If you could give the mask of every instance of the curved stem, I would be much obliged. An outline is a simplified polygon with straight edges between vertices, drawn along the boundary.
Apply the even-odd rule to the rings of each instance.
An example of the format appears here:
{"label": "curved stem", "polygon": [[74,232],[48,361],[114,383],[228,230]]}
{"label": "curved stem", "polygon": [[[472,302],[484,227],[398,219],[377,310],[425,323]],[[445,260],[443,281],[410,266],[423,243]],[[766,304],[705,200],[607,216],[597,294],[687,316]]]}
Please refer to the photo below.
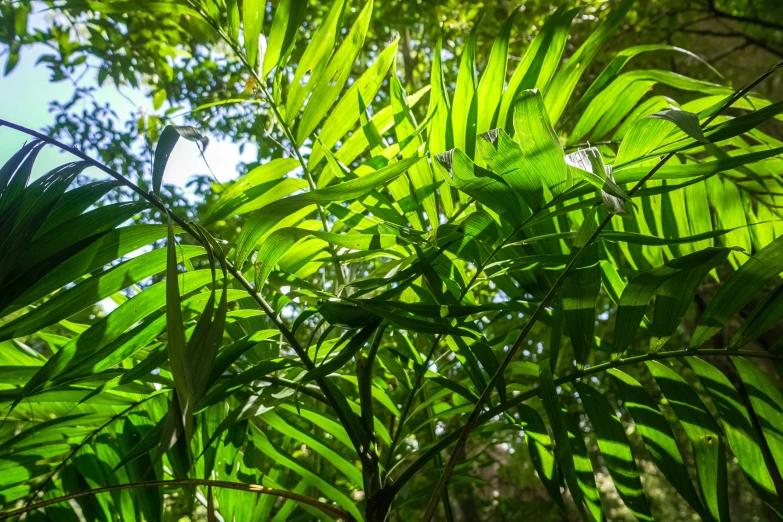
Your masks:
{"label": "curved stem", "polygon": [[129,412],[147,401],[159,395],[157,394],[152,394],[131,405],[127,408],[112,417],[105,423],[89,434],[50,472],[44,481],[40,483],[33,494],[29,498],[24,507],[29,507],[34,499],[75,454],[97,435],[113,423],[124,416]]}
{"label": "curved stem", "polygon": [[[247,66],[255,78],[260,90],[272,109],[279,126],[286,136],[291,144],[296,157],[299,162],[309,186],[311,190],[316,190],[317,187],[306,161],[301,154],[294,136],[290,128],[283,119],[278,107],[273,98],[264,87],[261,79],[252,67]],[[341,264],[336,260],[337,254],[335,247],[332,243],[328,243],[328,247],[332,258],[338,284],[342,286],[345,282]],[[319,203],[317,207],[320,219],[326,232],[330,232],[329,224],[323,206]],[[244,63],[247,64],[244,56],[240,55]]]}
{"label": "curved stem", "polygon": [[[460,432],[458,441],[441,475],[428,504],[422,522],[430,522],[437,508],[437,502],[445,488],[461,451],[464,447],[472,429],[477,425],[484,405],[489,399],[493,388],[496,384],[544,310],[553,299],[558,291],[574,268],[582,253],[594,243],[602,231],[611,221],[614,215],[609,213],[601,222],[584,245],[577,250],[572,252],[571,260],[526,324],[517,340],[509,351],[490,382],[486,387],[464,427]],[[742,88],[736,91],[720,105],[708,109],[707,113],[702,113],[707,118],[700,128],[705,128],[721,114],[765,78],[778,69],[783,68],[783,61]],[[635,185],[628,192],[629,197],[635,193],[669,160],[674,156],[676,152],[669,152]]]}
{"label": "curved stem", "polygon": [[[747,350],[728,351],[724,349],[703,349],[687,350],[651,353],[605,362],[573,373],[555,380],[556,386],[611,369],[642,362],[670,358],[689,356],[739,356],[760,358],[778,361],[783,361],[783,357],[766,352]],[[464,425],[443,438],[431,447],[407,468],[389,488],[389,494],[393,496],[431,460],[442,451],[458,440],[466,425]],[[539,395],[539,388],[536,387],[491,408],[480,415],[477,425],[483,424],[514,407],[530,399]]]}
{"label": "curved stem", "polygon": [[[186,232],[197,239],[201,236],[183,219],[168,209],[160,200],[142,189],[118,172],[89,156],[77,148],[67,145],[42,133],[0,118],[0,127],[4,126],[32,136],[40,140],[55,146],[73,155],[95,167],[124,185],[163,213],[168,215]],[[293,348],[306,364],[313,364],[292,333],[274,312],[272,308],[244,277],[238,269],[231,264],[228,260],[224,260],[227,269],[232,275],[237,280],[275,324]]]}
{"label": "curved stem", "polygon": [[[422,365],[416,370],[414,380],[399,419],[395,433],[393,433],[392,442],[386,461],[385,468],[390,471],[391,462],[404,426],[415,398],[433,355],[443,335],[439,333],[435,338],[428,352]],[[529,222],[537,216],[543,211],[550,207],[551,202],[541,209],[532,213],[497,245],[490,253],[486,259],[477,266],[476,271],[468,283],[461,292],[457,302],[461,303],[467,293],[473,286],[478,278],[484,271],[502,248],[506,246],[513,237],[527,226]]]}
{"label": "curved stem", "polygon": [[477,280],[497,254],[506,246],[513,237],[523,229],[534,216],[538,215],[538,212],[534,212],[501,241],[490,253],[486,259],[479,265],[471,279],[462,291],[458,302],[462,301],[467,293],[473,286]]}
{"label": "curved stem", "polygon": [[287,491],[274,489],[259,485],[216,480],[198,479],[181,479],[179,480],[167,480],[138,482],[91,489],[51,499],[0,514],[0,520],[4,520],[52,505],[87,496],[91,496],[103,493],[123,490],[153,487],[182,486],[205,486],[251,492],[252,493],[271,495],[295,501],[315,508],[330,516],[349,522],[356,522],[355,518],[349,513],[341,509],[308,497]]}
{"label": "curved stem", "polygon": [[[489,400],[494,387],[538,320],[576,266],[583,252],[593,244],[603,230],[611,221],[613,214],[609,213],[601,222],[583,246],[574,251],[568,264],[539,305],[533,313],[514,344],[509,350],[501,364],[484,390],[460,434],[456,445],[451,454],[435,488],[424,515],[423,522],[430,522],[437,508],[437,500],[443,491],[472,430],[477,424],[485,403]],[[669,153],[660,160],[629,192],[629,196],[635,192],[661,168],[675,153]]]}
{"label": "curved stem", "polygon": [[[285,122],[277,104],[266,88],[263,80],[242,51],[241,47],[229,37],[221,27],[205,13],[201,12],[202,17],[231,48],[254,79],[258,88],[270,107],[281,129],[292,145],[293,151],[302,168],[306,179],[311,190],[317,189],[315,183],[306,161],[299,150],[294,136],[290,128]],[[343,408],[324,377],[318,377],[316,381],[340,420],[345,427],[363,466],[378,472],[376,468],[378,463],[369,458],[363,450],[364,445],[361,440],[365,439],[354,429],[355,423],[349,422],[348,417],[354,414],[349,409]],[[341,265],[337,259],[336,251],[333,244],[328,243],[338,285],[344,285],[345,281]],[[326,232],[331,232],[322,204],[317,204],[320,218]],[[310,368],[315,367],[306,352],[300,348],[297,353]],[[194,9],[200,12],[198,6],[194,2],[190,2]]]}
{"label": "curved stem", "polygon": [[[0,118],[0,127],[4,126],[27,134],[72,154],[107,174],[140,196],[163,213],[169,216],[186,232],[198,240],[201,236],[189,223],[168,209],[160,199],[146,192],[118,172],[89,156],[77,148],[69,146],[57,140],[39,132]],[[240,284],[278,329],[303,363],[309,369],[316,367],[304,348],[300,344],[293,333],[274,311],[274,310],[238,269],[231,264],[227,259],[223,258],[226,269]],[[346,428],[357,452],[361,455],[361,437],[349,427],[353,424],[348,421],[347,415],[352,414],[342,408],[325,378],[321,377],[315,380],[317,384],[342,423]]]}

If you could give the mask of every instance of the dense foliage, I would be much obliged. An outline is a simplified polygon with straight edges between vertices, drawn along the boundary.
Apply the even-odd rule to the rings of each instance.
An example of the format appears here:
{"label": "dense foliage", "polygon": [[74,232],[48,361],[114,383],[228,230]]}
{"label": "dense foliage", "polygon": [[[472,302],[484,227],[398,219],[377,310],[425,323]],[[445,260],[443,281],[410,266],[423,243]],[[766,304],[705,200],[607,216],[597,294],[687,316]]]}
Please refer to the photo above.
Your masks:
{"label": "dense foliage", "polygon": [[[783,340],[768,340],[783,315],[782,143],[767,131],[783,111],[783,102],[765,99],[757,90],[781,65],[735,90],[695,54],[664,44],[629,47],[613,55],[578,98],[573,94],[588,67],[612,39],[633,5],[623,0],[592,26],[578,48],[567,54],[568,34],[579,8],[554,9],[526,47],[513,47],[518,10],[501,23],[486,54],[478,51],[478,22],[451,65],[440,38],[433,44],[427,84],[406,92],[396,68],[401,38],[366,47],[374,5],[335,1],[313,26],[303,0],[283,0],[270,9],[261,0],[184,0],[175,2],[67,2],[60,8],[157,20],[188,20],[171,28],[233,56],[231,81],[245,80],[245,94],[212,99],[195,113],[226,105],[238,108],[227,122],[271,126],[268,157],[231,185],[212,184],[198,213],[174,203],[162,184],[169,156],[180,138],[208,146],[202,130],[154,119],[152,174],[115,151],[100,153],[102,161],[43,134],[0,119],[1,124],[34,137],[0,169],[0,398],[4,420],[0,429],[0,519],[24,515],[32,520],[177,520],[184,515],[224,521],[341,520],[517,520],[526,509],[542,520],[735,520],[783,513],[783,401],[777,371]],[[687,54],[713,82],[663,70],[626,67],[637,56],[660,52]],[[35,158],[45,145],[66,149],[78,159],[32,180]],[[129,35],[165,47],[165,37],[140,29]],[[96,167],[109,178],[83,182],[87,167]],[[143,63],[151,76],[172,61]],[[253,120],[243,108],[259,106],[264,117]],[[525,491],[540,491],[547,498],[524,498]]]}

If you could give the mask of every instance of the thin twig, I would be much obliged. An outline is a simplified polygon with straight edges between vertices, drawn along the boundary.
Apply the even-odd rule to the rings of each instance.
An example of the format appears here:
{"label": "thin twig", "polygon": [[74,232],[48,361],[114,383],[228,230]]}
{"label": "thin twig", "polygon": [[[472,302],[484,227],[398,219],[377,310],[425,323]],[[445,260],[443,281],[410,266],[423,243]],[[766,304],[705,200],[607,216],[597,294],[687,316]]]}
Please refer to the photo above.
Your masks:
{"label": "thin twig", "polygon": [[714,0],[709,0],[708,5],[710,9],[717,17],[742,23],[744,23],[775,30],[783,30],[783,25],[778,23],[765,20],[758,18],[740,15],[736,15],[720,10],[717,6]]}
{"label": "thin twig", "polygon": [[753,44],[749,41],[745,41],[745,42],[741,44],[708,59],[709,62],[714,64],[714,63],[727,57]]}
{"label": "thin twig", "polygon": [[[201,13],[204,19],[231,48],[254,79],[256,85],[262,96],[268,103],[279,126],[291,144],[296,157],[300,164],[311,191],[318,189],[307,164],[298,147],[297,142],[290,127],[286,123],[274,98],[265,87],[264,81],[242,51],[241,47],[227,35],[217,23],[204,13]],[[349,422],[345,415],[353,415],[351,411],[343,412],[339,407],[339,402],[332,392],[325,378],[321,377],[316,380],[346,429],[363,466],[370,475],[380,475],[379,462],[371,458],[363,446],[361,436],[353,430],[354,423]],[[337,259],[337,253],[335,247],[331,242],[326,245],[330,252],[335,272],[337,286],[345,286],[345,281],[342,266]],[[322,204],[316,204],[321,222],[326,232],[330,232],[329,223]],[[196,3],[190,2],[194,8],[198,10]],[[340,290],[336,288],[336,293]]]}

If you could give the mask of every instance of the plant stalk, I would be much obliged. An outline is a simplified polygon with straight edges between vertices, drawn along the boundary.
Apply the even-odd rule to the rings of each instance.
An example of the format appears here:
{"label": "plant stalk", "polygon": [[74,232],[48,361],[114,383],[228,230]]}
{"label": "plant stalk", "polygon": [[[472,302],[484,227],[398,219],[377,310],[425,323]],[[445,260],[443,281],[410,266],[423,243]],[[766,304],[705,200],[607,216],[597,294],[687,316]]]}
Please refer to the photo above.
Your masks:
{"label": "plant stalk", "polygon": [[[642,362],[687,356],[738,356],[760,358],[783,362],[783,357],[762,351],[744,350],[729,351],[724,349],[687,349],[666,352],[650,353],[613,360],[593,366],[557,379],[553,382],[558,386],[608,370]],[[407,468],[389,488],[389,494],[393,496],[431,460],[438,454],[457,440],[467,425],[464,425],[443,438],[431,447]],[[483,424],[514,407],[540,394],[540,387],[535,387],[491,408],[481,414],[476,425]]]}
{"label": "plant stalk", "polygon": [[[558,278],[550,290],[534,312],[515,343],[509,351],[490,382],[487,386],[459,435],[457,442],[443,471],[428,504],[422,522],[430,522],[437,508],[437,502],[446,486],[455,466],[460,453],[466,444],[471,431],[477,424],[484,406],[488,400],[495,385],[545,309],[553,299],[567,277],[575,267],[576,263],[583,252],[593,244],[603,230],[611,221],[614,215],[609,213],[602,221],[584,245],[575,252],[565,269]],[[709,115],[700,127],[705,127],[765,78],[783,66],[781,62],[730,96],[722,104],[714,106],[707,110]],[[674,156],[676,152],[668,152],[628,193],[629,197],[639,190],[664,164]]]}
{"label": "plant stalk", "polygon": [[260,485],[225,481],[201,479],[180,479],[178,480],[166,480],[139,482],[96,488],[50,499],[14,510],[0,513],[0,520],[4,520],[56,504],[83,497],[96,495],[102,493],[131,489],[154,487],[183,487],[204,486],[235,490],[275,496],[291,500],[311,506],[332,517],[348,522],[356,522],[355,518],[349,513],[339,508],[312,498],[287,491],[270,488]]}
{"label": "plant stalk", "polygon": [[[225,42],[229,45],[253,78],[258,89],[271,108],[278,125],[291,144],[292,149],[302,169],[310,190],[316,190],[317,186],[307,163],[299,150],[297,142],[290,128],[284,120],[277,104],[266,88],[263,80],[249,62],[239,46],[212,20],[205,14],[201,14]],[[337,284],[341,286],[345,284],[344,276],[341,265],[336,259],[337,255],[333,244],[327,243],[333,262]],[[330,232],[329,224],[323,207],[319,202],[317,206],[319,217],[326,232]]]}
{"label": "plant stalk", "polygon": [[[59,148],[87,162],[110,176],[140,196],[163,213],[170,216],[183,230],[198,240],[200,236],[186,221],[168,209],[160,199],[144,191],[121,174],[77,149],[39,132],[0,118],[0,127],[4,126],[27,134]],[[223,257],[221,260],[225,265],[227,271],[234,277],[253,299],[259,307],[275,325],[308,369],[314,368],[315,364],[290,330],[261,295],[234,265]],[[347,419],[331,389],[324,378],[319,377],[316,382],[348,433],[357,452],[362,456],[360,438],[351,428]]]}

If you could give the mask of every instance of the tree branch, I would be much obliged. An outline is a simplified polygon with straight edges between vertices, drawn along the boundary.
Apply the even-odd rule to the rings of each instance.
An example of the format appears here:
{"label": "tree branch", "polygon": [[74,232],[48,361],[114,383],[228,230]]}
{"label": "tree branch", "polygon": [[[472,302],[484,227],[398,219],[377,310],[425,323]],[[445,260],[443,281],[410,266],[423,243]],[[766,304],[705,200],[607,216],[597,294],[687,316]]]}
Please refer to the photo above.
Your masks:
{"label": "tree branch", "polygon": [[[740,38],[744,39],[746,43],[738,48],[731,51],[734,52],[748,45],[753,45],[770,53],[778,57],[783,58],[783,51],[775,48],[762,41],[747,35],[741,32],[722,32],[707,30],[684,29],[680,32],[687,34],[692,34],[704,36],[734,38]],[[722,54],[719,58],[723,58]]]}
{"label": "tree branch", "polygon": [[709,3],[709,8],[717,17],[742,23],[745,23],[776,30],[783,30],[783,24],[781,24],[754,17],[739,15],[734,15],[721,10],[716,6],[715,2],[711,0]]}
{"label": "tree branch", "polygon": [[708,59],[708,62],[713,63],[713,64],[718,61],[723,59],[743,49],[752,45],[752,42],[746,40],[745,42],[728,50]]}

